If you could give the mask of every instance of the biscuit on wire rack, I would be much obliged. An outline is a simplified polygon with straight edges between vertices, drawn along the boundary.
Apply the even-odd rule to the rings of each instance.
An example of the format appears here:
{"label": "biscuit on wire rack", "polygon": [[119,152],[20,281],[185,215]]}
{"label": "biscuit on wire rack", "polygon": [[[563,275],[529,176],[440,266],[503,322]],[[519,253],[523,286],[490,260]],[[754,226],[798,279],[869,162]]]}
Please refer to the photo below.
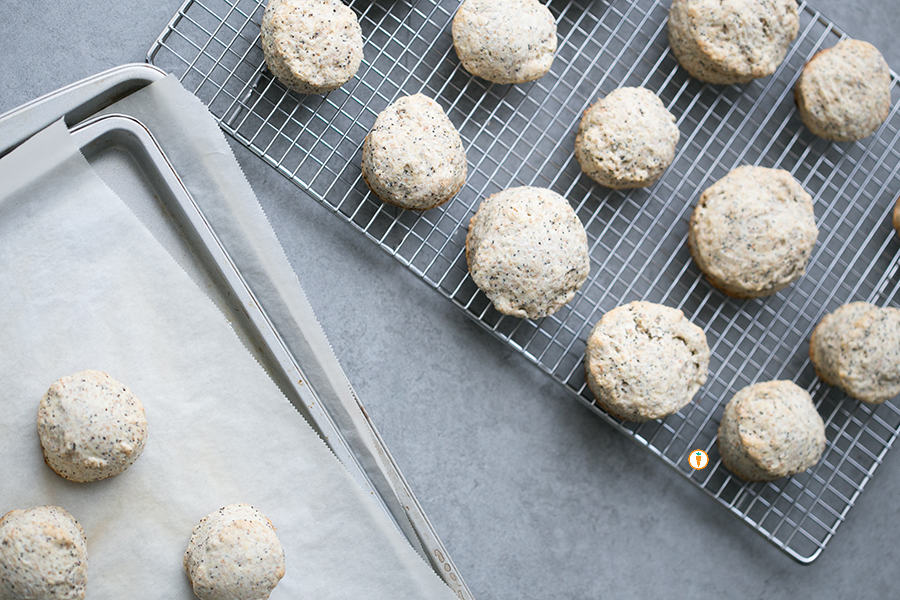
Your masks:
{"label": "biscuit on wire rack", "polygon": [[889,307],[881,307],[865,302],[854,302],[840,306],[831,313],[824,316],[814,329],[810,341],[810,357],[818,376],[828,384],[839,387],[852,397],[870,404],[879,404],[896,396],[900,391],[900,309]]}
{"label": "biscuit on wire rack", "polygon": [[802,472],[818,463],[826,445],[824,421],[817,411],[808,392],[790,381],[766,381],[740,389],[726,405],[718,431],[717,445],[724,464],[735,475],[749,481],[771,481]]}
{"label": "biscuit on wire rack", "polygon": [[585,355],[585,371],[587,383],[601,408],[617,418],[637,422],[663,418],[678,411],[689,403],[707,379],[710,351],[704,331],[686,318],[681,310],[645,301],[635,301],[606,312],[592,329],[587,341]]}
{"label": "biscuit on wire rack", "polygon": [[585,229],[566,198],[548,189],[524,186],[507,189],[492,195],[483,201],[470,221],[466,242],[466,254],[469,271],[475,284],[484,292],[499,312],[521,318],[538,318],[552,314],[568,303],[586,280],[590,270],[590,260]]}
{"label": "biscuit on wire rack", "polygon": [[674,159],[675,151],[680,135],[674,115],[666,109],[659,97],[648,89],[639,87],[624,87],[615,90],[586,110],[581,120],[575,142],[575,155],[584,173],[599,184],[616,189],[646,187],[658,180]]}
{"label": "biscuit on wire rack", "polygon": [[383,201],[405,209],[426,210],[439,206],[453,197],[465,182],[467,170],[466,157],[460,135],[438,103],[422,94],[400,97],[379,114],[362,147],[362,175],[369,188]]}
{"label": "biscuit on wire rack", "polygon": [[755,79],[771,75],[783,61],[789,47],[799,33],[799,14],[796,0],[673,0],[669,11],[668,32],[670,46],[679,63],[694,77],[708,83],[723,84],[747,83]]}
{"label": "biscuit on wire rack", "polygon": [[289,89],[302,94],[323,94],[337,89],[354,77],[361,63],[363,56],[362,33],[356,14],[339,0],[269,0],[261,22],[261,42],[266,64],[274,76]]}
{"label": "biscuit on wire rack", "polygon": [[892,215],[892,225],[896,232],[900,235],[900,198],[899,196],[895,202],[895,206]]}
{"label": "biscuit on wire rack", "polygon": [[787,171],[753,166],[742,166],[733,170],[702,193],[690,219],[688,241],[692,257],[713,286],[730,296],[738,298],[755,298],[774,294],[802,276],[818,236],[811,197]]}
{"label": "biscuit on wire rack", "polygon": [[523,83],[540,78],[550,70],[557,47],[557,27],[549,8],[537,0],[465,0],[459,8],[452,22],[451,29],[455,50],[464,68],[472,74],[492,82],[503,84]]}
{"label": "biscuit on wire rack", "polygon": [[802,121],[816,135],[832,141],[847,142],[860,140],[873,134],[885,120],[890,112],[891,98],[891,77],[889,68],[881,53],[872,45],[861,40],[846,39],[832,47],[819,52],[805,65],[795,86],[795,99]]}

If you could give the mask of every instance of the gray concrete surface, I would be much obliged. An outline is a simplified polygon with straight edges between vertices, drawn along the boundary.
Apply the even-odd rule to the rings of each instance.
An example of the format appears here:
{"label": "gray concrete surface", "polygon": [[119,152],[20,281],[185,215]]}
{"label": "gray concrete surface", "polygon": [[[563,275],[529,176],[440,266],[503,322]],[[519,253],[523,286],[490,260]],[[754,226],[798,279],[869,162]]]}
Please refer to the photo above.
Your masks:
{"label": "gray concrete surface", "polygon": [[[446,300],[324,208],[302,196],[293,185],[235,142],[234,151],[259,197],[347,373],[464,577],[478,600],[614,598],[793,598],[897,598],[900,579],[900,453],[890,453],[821,557],[810,566],[798,564],[721,509],[715,503],[585,409],[530,363],[486,334]],[[6,6],[0,21],[0,113],[39,95],[118,64],[141,61],[182,0],[114,1],[35,0]],[[850,35],[876,43],[895,70],[900,69],[900,21],[897,0],[819,0],[813,4]]]}

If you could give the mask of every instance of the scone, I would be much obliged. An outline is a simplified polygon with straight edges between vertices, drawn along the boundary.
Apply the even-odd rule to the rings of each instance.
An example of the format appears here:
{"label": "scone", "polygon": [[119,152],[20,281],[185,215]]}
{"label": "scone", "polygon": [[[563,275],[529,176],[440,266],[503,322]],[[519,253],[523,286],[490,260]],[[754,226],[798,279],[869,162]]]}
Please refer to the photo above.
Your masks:
{"label": "scone", "polygon": [[459,8],[453,20],[451,29],[455,50],[464,68],[474,75],[493,82],[503,84],[522,83],[538,79],[550,70],[557,47],[557,27],[550,10],[538,0],[465,0]]}
{"label": "scone", "polygon": [[816,410],[809,394],[791,381],[766,381],[739,390],[726,405],[718,431],[718,448],[724,465],[737,476],[748,481],[770,481],[802,472],[816,464],[822,456],[826,442],[824,422]]}
{"label": "scone", "polygon": [[37,423],[40,441],[46,463],[59,475],[73,482],[92,482],[119,474],[133,464],[145,449],[148,427],[142,403],[127,387],[103,372],[89,370],[62,378],[53,383],[39,403]]}
{"label": "scone", "polygon": [[467,166],[465,153],[460,135],[438,103],[422,94],[400,97],[379,114],[370,133],[365,138],[362,149],[362,175],[369,188],[383,201],[406,209],[425,210],[439,206],[454,196],[465,182]]}
{"label": "scone", "polygon": [[87,557],[86,537],[80,525],[65,509],[55,506],[42,506],[23,510],[12,510],[0,519],[0,600],[38,599],[43,600],[68,600],[84,598],[87,579]]}
{"label": "scone", "polygon": [[476,285],[485,293],[499,312],[522,318],[538,318],[552,314],[572,299],[587,278],[590,268],[586,233],[582,224],[566,199],[553,191],[543,188],[525,186],[507,189],[485,199],[471,220],[466,240],[466,253],[469,271]]}
{"label": "scone", "polygon": [[900,309],[889,307],[880,307],[864,302],[854,302],[841,306],[831,313],[824,316],[813,331],[810,342],[810,357],[818,376],[828,384],[839,387],[852,397],[870,404],[879,404],[900,394]]}
{"label": "scone", "polygon": [[202,600],[266,600],[285,573],[285,562],[283,550],[272,523],[256,509],[246,504],[232,504],[224,507],[204,517],[194,529],[183,559],[183,564],[192,585],[195,595]]}
{"label": "scone", "polygon": [[356,14],[339,0],[269,0],[261,22],[261,40],[265,61],[270,71],[289,89],[302,94],[324,94],[340,87],[355,76],[363,57],[362,33]]}
{"label": "scone", "polygon": [[610,414],[618,418],[631,421],[643,421],[662,418],[676,412],[688,404],[706,380],[710,356],[710,350],[703,330],[689,321],[680,310],[644,301],[636,301],[616,308],[606,313],[593,328],[587,340],[585,359],[586,380],[599,405]]}
{"label": "scone", "polygon": [[802,276],[818,235],[811,197],[789,173],[783,170],[743,165],[735,169],[703,192],[690,218],[688,242],[692,256],[714,287],[735,298],[754,298],[774,294]]}
{"label": "scone", "polygon": [[872,45],[863,41],[847,39],[828,49],[819,52],[805,65],[795,87],[795,99],[802,121],[814,134],[829,140],[844,142],[860,140],[873,134],[889,115],[891,100],[890,84],[891,80],[889,68],[881,53]]}
{"label": "scone", "polygon": [[669,12],[668,35],[671,48],[678,61],[693,77],[709,83],[718,84],[746,83],[773,73],[783,61],[789,47],[799,32],[799,18],[797,0],[673,0]]}
{"label": "scone", "polygon": [[616,189],[644,187],[653,184],[672,162],[679,137],[679,132],[674,115],[667,110],[660,99],[650,90],[639,87],[626,87],[615,90],[586,110],[581,120],[575,142],[575,155],[584,173],[599,184]]}

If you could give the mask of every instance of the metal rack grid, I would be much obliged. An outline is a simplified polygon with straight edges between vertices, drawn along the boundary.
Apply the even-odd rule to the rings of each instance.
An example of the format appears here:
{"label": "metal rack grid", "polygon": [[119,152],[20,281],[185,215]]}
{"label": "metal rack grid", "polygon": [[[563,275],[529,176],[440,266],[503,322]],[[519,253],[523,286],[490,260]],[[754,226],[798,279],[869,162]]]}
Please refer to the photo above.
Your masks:
{"label": "metal rack grid", "polygon": [[[898,80],[892,75],[892,112],[878,133],[858,143],[833,144],[817,138],[802,126],[793,105],[792,89],[805,60],[844,37],[806,2],[800,2],[801,32],[775,75],[740,86],[709,86],[687,76],[668,50],[666,27],[668,4],[655,0],[548,0],[558,24],[559,50],[549,75],[525,85],[496,85],[471,76],[458,64],[449,27],[460,0],[351,1],[365,35],[364,62],[353,81],[324,97],[289,94],[266,70],[258,37],[264,0],[187,0],[148,54],[148,61],[175,74],[208,105],[224,130],[415,272],[484,327],[529,358],[595,411],[798,561],[811,562],[824,549],[900,432],[900,411],[895,400],[872,408],[818,381],[807,355],[809,334],[821,317],[846,302],[861,300],[900,307],[899,242],[890,225],[890,211],[900,186]],[[688,219],[699,192],[742,163],[788,169],[813,196],[820,235],[805,276],[785,290],[765,299],[736,301],[711,288],[690,258],[686,244]],[[463,248],[468,222],[483,197],[516,184],[548,187],[568,197],[586,228],[591,250],[592,275],[572,302],[555,314],[534,322],[499,315],[468,276]],[[638,424],[615,421],[596,406],[584,380],[582,359],[586,335],[605,311],[638,298],[677,307],[706,331],[712,350],[709,379],[691,405],[664,420]],[[469,164],[468,181],[456,198],[439,208],[416,214],[385,205],[371,195],[360,176],[360,146],[379,112],[397,97],[419,91],[436,99],[462,134]],[[790,379],[809,391],[826,423],[827,449],[818,465],[806,473],[767,484],[738,481],[721,464],[714,440],[724,403],[742,386],[768,379]],[[676,117],[682,135],[673,164],[653,187],[630,191],[608,190],[583,177],[571,151],[580,115],[593,101],[620,86],[644,86],[657,93]],[[710,455],[710,467],[695,473],[686,462],[691,451],[700,448]]]}

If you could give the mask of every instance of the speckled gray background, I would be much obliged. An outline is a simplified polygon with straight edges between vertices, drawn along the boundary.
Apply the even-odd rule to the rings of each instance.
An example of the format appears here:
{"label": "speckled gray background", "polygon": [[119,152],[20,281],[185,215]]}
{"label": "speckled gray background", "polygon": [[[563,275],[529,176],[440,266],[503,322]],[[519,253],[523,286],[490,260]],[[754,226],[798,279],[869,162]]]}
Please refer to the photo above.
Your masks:
{"label": "speckled gray background", "polygon": [[[821,557],[810,566],[799,565],[725,512],[710,499],[578,404],[557,384],[475,324],[405,268],[234,142],[235,153],[264,207],[346,371],[477,600],[570,598],[894,598],[900,576],[900,453],[891,451]],[[140,61],[182,1],[35,0],[5,7],[0,23],[0,113],[78,79],[123,63]],[[900,70],[900,23],[897,0],[819,0],[813,4],[849,35],[875,43],[895,70]]]}

